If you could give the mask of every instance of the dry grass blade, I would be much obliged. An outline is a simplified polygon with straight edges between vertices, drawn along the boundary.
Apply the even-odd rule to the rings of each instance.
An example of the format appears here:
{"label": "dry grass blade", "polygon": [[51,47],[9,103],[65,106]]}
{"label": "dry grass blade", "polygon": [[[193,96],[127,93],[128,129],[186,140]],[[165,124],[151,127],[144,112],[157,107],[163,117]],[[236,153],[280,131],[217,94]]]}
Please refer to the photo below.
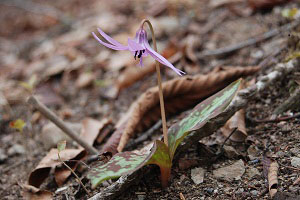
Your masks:
{"label": "dry grass blade", "polygon": [[[163,84],[163,88],[164,98],[166,103],[165,108],[168,116],[190,108],[198,103],[202,100],[222,89],[235,80],[241,77],[253,74],[261,68],[254,66],[250,67],[235,67],[219,68],[210,73],[205,75],[187,76],[182,78],[178,78],[168,81]],[[149,127],[157,121],[160,117],[160,109],[159,105],[158,88],[154,87],[149,89],[138,98],[131,106],[127,113],[117,123],[116,130],[111,137],[106,145],[103,147],[102,152],[109,151],[115,154],[116,150],[114,146],[118,146],[117,150],[122,151],[130,137],[132,137],[135,132],[142,132],[144,129]]]}

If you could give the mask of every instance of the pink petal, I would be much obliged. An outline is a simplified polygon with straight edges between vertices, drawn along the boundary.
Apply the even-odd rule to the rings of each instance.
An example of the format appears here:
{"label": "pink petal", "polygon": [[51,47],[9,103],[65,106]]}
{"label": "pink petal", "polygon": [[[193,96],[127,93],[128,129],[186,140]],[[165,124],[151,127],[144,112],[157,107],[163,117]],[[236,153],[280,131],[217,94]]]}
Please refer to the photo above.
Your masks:
{"label": "pink petal", "polygon": [[98,38],[94,32],[92,32],[93,35],[96,40],[101,44],[109,48],[116,50],[128,50],[128,47],[122,46],[115,46],[104,42]]}
{"label": "pink petal", "polygon": [[141,45],[137,43],[133,40],[129,38],[128,40],[128,44],[129,50],[135,52],[135,51],[139,51],[145,49],[145,48],[141,46]]}
{"label": "pink petal", "polygon": [[151,56],[162,64],[170,68],[174,71],[179,75],[181,76],[186,73],[176,68],[167,60],[162,56],[153,50],[148,43],[149,42],[144,42],[144,44],[146,48],[146,52],[148,52]]}
{"label": "pink petal", "polygon": [[112,38],[104,32],[99,28],[97,29],[98,31],[107,41],[116,46],[118,46],[126,48],[127,47],[123,45],[118,42]]}

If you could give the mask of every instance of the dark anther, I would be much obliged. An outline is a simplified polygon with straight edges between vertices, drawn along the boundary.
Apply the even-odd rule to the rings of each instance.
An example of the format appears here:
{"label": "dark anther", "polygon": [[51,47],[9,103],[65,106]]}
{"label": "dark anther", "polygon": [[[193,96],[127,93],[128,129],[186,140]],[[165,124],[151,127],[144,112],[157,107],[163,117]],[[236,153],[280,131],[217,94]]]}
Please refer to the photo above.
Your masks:
{"label": "dark anther", "polygon": [[137,52],[139,51],[135,51],[134,59],[136,60]]}
{"label": "dark anther", "polygon": [[142,53],[145,53],[145,50],[142,50]]}
{"label": "dark anther", "polygon": [[142,54],[142,49],[140,52],[139,50],[138,58],[141,58]]}

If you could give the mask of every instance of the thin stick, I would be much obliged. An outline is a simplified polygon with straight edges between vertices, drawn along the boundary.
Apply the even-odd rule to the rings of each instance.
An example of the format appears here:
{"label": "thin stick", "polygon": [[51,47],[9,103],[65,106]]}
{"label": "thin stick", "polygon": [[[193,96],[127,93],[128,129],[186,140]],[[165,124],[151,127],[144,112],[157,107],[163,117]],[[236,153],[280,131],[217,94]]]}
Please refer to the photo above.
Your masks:
{"label": "thin stick", "polygon": [[283,32],[283,31],[287,31],[299,25],[300,21],[300,20],[297,20],[295,21],[278,28],[274,29],[271,30],[263,34],[258,36],[236,44],[231,45],[226,47],[213,50],[204,51],[200,53],[200,55],[196,56],[200,59],[202,59],[208,56],[218,56],[226,54],[231,53],[240,49],[256,44],[263,41],[271,38]]}
{"label": "thin stick", "polygon": [[58,153],[58,157],[61,163],[63,163],[64,166],[67,167],[76,178],[79,183],[83,188],[88,195],[91,196],[91,195],[84,185],[83,184],[80,179],[71,167],[68,166],[61,158],[59,152]]}
{"label": "thin stick", "polygon": [[47,118],[56,125],[65,133],[71,138],[75,141],[90,153],[93,154],[98,154],[98,151],[93,147],[83,140],[71,129],[58,117],[49,109],[42,103],[33,96],[32,96],[27,100],[28,104],[32,105],[33,107],[39,111]]}
{"label": "thin stick", "polygon": [[[163,130],[164,142],[168,147],[168,140],[167,129],[166,120],[165,111],[163,95],[162,84],[160,70],[159,63],[160,62],[156,61],[156,67],[157,77],[159,92],[159,96],[161,112],[162,124]],[[156,41],[154,33],[154,30],[150,21],[146,19],[142,21],[142,25],[141,25],[142,27],[144,23],[147,23],[150,29],[152,36],[153,43],[154,49],[157,53],[157,48]]]}

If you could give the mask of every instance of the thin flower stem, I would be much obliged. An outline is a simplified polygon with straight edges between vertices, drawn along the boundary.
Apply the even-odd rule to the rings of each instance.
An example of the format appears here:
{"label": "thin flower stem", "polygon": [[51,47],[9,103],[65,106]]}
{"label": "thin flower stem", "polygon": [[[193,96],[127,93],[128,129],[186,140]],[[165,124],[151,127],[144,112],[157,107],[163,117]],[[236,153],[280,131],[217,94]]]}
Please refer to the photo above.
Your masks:
{"label": "thin flower stem", "polygon": [[[168,140],[167,129],[166,120],[164,103],[162,86],[162,82],[161,78],[159,62],[157,60],[156,63],[156,67],[157,77],[159,92],[159,96],[161,112],[162,124],[163,130],[164,142],[168,147]],[[152,36],[153,46],[155,51],[157,52],[157,48],[155,36],[153,27],[151,23],[148,19],[144,19],[142,22],[141,26],[145,25],[143,24],[146,23],[147,23],[150,29]]]}

